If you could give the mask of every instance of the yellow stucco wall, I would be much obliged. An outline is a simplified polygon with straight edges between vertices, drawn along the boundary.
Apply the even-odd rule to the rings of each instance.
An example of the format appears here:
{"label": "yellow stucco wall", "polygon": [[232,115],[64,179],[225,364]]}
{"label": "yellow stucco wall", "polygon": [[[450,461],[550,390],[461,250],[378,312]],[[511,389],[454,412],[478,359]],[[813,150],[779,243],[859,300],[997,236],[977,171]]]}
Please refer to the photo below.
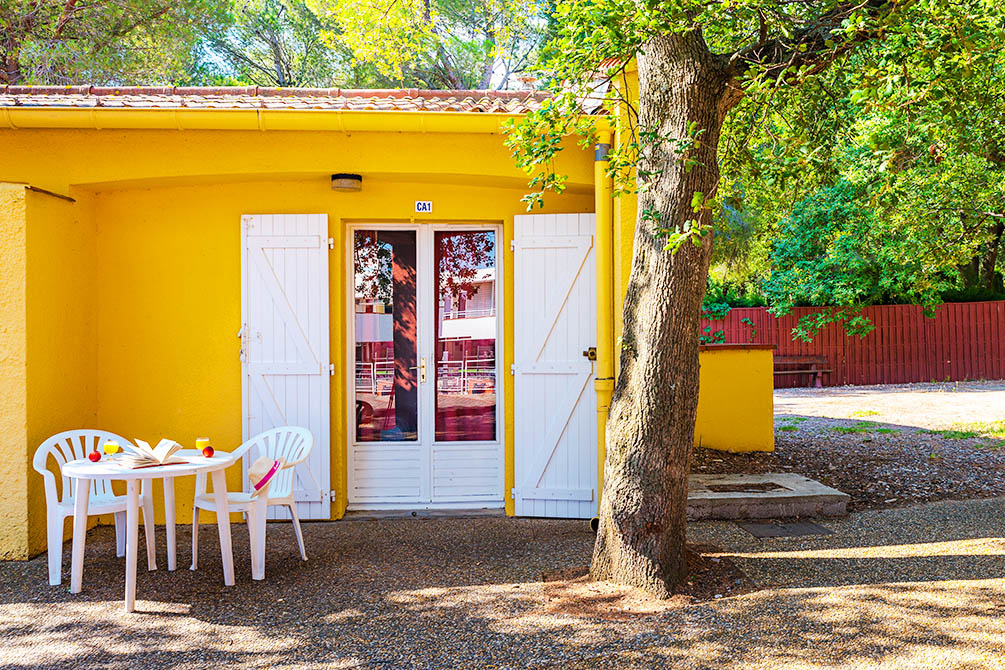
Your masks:
{"label": "yellow stucco wall", "polygon": [[[287,132],[134,130],[0,130],[0,140],[5,160],[0,160],[0,182],[23,182],[65,194],[70,186],[110,189],[118,185],[172,185],[195,183],[259,180],[297,180],[342,172],[358,173],[369,179],[397,179],[406,174],[411,181],[511,187],[526,192],[527,178],[515,165],[499,134],[432,134],[393,132],[372,133],[308,132]],[[592,154],[578,149],[572,140],[557,167],[568,176],[571,191],[592,192],[593,179]]]}
{"label": "yellow stucco wall", "polygon": [[0,497],[0,559],[24,559],[29,555],[28,538],[28,508],[27,501],[29,460],[25,457],[27,440],[26,381],[27,354],[25,269],[26,265],[26,193],[23,185],[0,183],[0,266],[3,270],[0,274],[0,432],[3,442],[0,448],[0,476],[5,484],[5,494]]}
{"label": "yellow stucco wall", "polygon": [[[522,190],[366,179],[361,194],[332,192],[327,177],[291,182],[252,182],[146,189],[119,189],[95,194],[100,264],[98,295],[99,331],[97,361],[99,423],[127,435],[156,440],[164,435],[191,445],[197,435],[209,435],[217,447],[230,450],[241,442],[241,374],[239,361],[240,297],[240,214],[321,212],[329,215],[329,233],[336,241],[330,256],[330,346],[337,373],[331,379],[332,485],[338,496],[332,511],[338,519],[346,506],[346,378],[343,364],[347,333],[344,317],[345,233],[349,222],[407,222],[415,199],[433,200],[436,221],[503,224],[503,238],[499,244],[504,272],[505,312],[512,311],[512,253],[509,249],[514,214],[523,213]],[[555,202],[553,211],[591,211],[591,195],[572,195]],[[192,482],[180,480],[177,491],[179,518],[189,518]],[[513,362],[511,321],[505,322],[504,370]],[[505,404],[506,452],[512,454],[512,403]],[[504,394],[512,397],[512,377],[504,375]],[[232,470],[230,487],[239,488],[239,470]],[[511,458],[507,458],[507,480],[512,480]]]}
{"label": "yellow stucco wall", "polygon": [[[621,308],[626,291],[631,269],[634,236],[637,214],[637,200],[635,195],[620,197],[615,200],[613,209],[615,272],[614,270],[615,295],[619,298],[615,312],[615,337],[617,342],[622,335],[623,323]],[[630,119],[626,108],[622,104],[615,140],[617,146],[632,141],[631,130],[632,116]],[[619,86],[633,92],[638,91],[637,71],[633,66],[626,69],[623,81],[614,82]],[[616,368],[620,370],[620,360],[615,359]],[[628,179],[634,181],[634,171]]]}
{"label": "yellow stucco wall", "polygon": [[0,288],[0,412],[0,430],[4,436],[1,477],[11,484],[0,499],[0,557],[24,558],[45,548],[45,507],[42,480],[30,465],[36,446],[58,426],[90,426],[94,424],[95,302],[94,234],[84,202],[73,203],[25,189],[24,184],[1,184],[0,189],[0,226],[4,243],[0,247]]}
{"label": "yellow stucco wall", "polygon": [[[53,427],[95,427],[96,341],[97,273],[94,223],[89,211],[91,200],[86,193],[75,194],[78,202],[73,203],[45,194],[28,192],[27,261],[27,453],[29,460],[40,443],[54,432]],[[44,514],[30,513],[29,518],[29,547],[32,553],[43,550],[46,541]],[[44,509],[44,491],[42,478],[29,469],[27,503],[31,511]],[[63,533],[69,537],[70,524],[67,520]]]}
{"label": "yellow stucco wall", "polygon": [[769,346],[752,347],[741,345],[710,345],[703,348],[699,355],[700,369],[699,403],[695,431],[695,445],[732,452],[772,451],[774,446],[773,391],[773,349]]}
{"label": "yellow stucco wall", "polygon": [[[248,213],[327,213],[336,251],[330,256],[331,350],[337,373],[332,379],[332,487],[338,493],[332,514],[340,517],[346,505],[343,350],[345,345],[343,229],[350,221],[409,222],[415,199],[434,200],[434,214],[423,221],[503,224],[499,246],[505,273],[512,267],[512,217],[525,211],[526,178],[516,169],[498,134],[197,131],[143,130],[0,130],[0,142],[15,160],[0,162],[0,181],[15,180],[77,197],[78,203],[66,206],[88,220],[71,235],[70,248],[54,249],[55,227],[41,223],[55,216],[38,216],[38,258],[51,254],[62,262],[72,245],[91,243],[93,272],[75,289],[85,295],[78,305],[94,317],[80,320],[80,329],[93,328],[93,335],[76,338],[64,354],[74,358],[68,378],[78,382],[81,370],[90,370],[94,386],[78,385],[77,409],[64,395],[70,387],[57,384],[58,365],[31,366],[40,428],[29,431],[31,450],[44,436],[70,427],[93,424],[133,437],[155,440],[164,435],[190,445],[197,434],[208,434],[221,449],[236,446],[241,440],[241,382],[237,333],[240,327],[240,215]],[[592,212],[592,166],[589,153],[572,150],[560,166],[571,175],[568,194],[551,200],[545,212]],[[341,171],[362,173],[365,190],[357,195],[331,191],[328,175]],[[38,283],[39,317],[60,303],[67,290]],[[507,404],[505,423],[507,462],[505,490],[512,488],[512,404]],[[191,483],[181,480],[177,492],[179,520],[190,514]],[[512,326],[507,322],[503,366],[512,363]],[[50,353],[56,342],[41,333],[35,350]],[[512,311],[513,295],[504,289],[504,310]],[[158,521],[163,519],[159,483],[156,488]],[[228,485],[238,489],[240,474],[235,468]],[[506,374],[504,394],[512,395],[512,378]],[[65,318],[80,316],[72,309]]]}

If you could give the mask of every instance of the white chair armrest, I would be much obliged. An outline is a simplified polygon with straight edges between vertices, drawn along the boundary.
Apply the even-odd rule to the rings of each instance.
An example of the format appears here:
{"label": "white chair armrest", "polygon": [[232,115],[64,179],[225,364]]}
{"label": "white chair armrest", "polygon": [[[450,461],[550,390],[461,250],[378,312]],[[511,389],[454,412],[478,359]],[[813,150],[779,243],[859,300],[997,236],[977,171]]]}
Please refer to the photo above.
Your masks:
{"label": "white chair armrest", "polygon": [[[55,476],[47,469],[40,470],[36,469],[43,476],[45,496],[47,504],[51,501],[55,503],[60,502],[57,489]],[[69,492],[64,492],[65,496],[69,499]]]}

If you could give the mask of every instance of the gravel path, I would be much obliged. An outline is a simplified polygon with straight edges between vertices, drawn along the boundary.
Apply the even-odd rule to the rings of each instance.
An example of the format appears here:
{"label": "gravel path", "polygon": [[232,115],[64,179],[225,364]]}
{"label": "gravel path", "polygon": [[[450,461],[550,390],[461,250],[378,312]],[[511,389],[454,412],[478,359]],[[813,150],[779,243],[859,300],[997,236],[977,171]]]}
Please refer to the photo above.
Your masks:
{"label": "gravel path", "polygon": [[1005,496],[1005,405],[1005,381],[807,389],[780,389],[775,391],[776,443],[774,454],[732,454],[704,449],[697,451],[693,471],[704,473],[796,472],[852,495],[850,510],[879,509],[938,500],[957,500]]}
{"label": "gravel path", "polygon": [[[139,573],[137,614],[121,613],[123,561],[114,557],[113,529],[103,526],[90,533],[83,593],[70,597],[65,588],[46,586],[45,558],[0,564],[0,667],[12,670],[32,668],[468,668],[735,668],[739,669],[914,668],[1002,669],[1005,665],[1005,499],[863,513],[828,524],[837,534],[818,538],[754,540],[726,522],[694,524],[691,539],[714,543],[767,589],[621,622],[549,612],[540,572],[583,565],[588,559],[593,539],[584,522],[494,518],[365,520],[306,524],[309,562],[299,562],[289,525],[269,524],[268,580],[251,583],[245,531],[235,526],[237,587],[223,588],[214,533],[203,533],[201,571]],[[179,528],[182,548],[189,535]]]}
{"label": "gravel path", "polygon": [[830,387],[821,389],[809,388],[776,389],[774,395],[775,417],[808,416],[851,419],[865,418],[872,422],[892,424],[924,429],[952,429],[962,424],[1005,420],[1005,381],[926,383],[891,385]]}

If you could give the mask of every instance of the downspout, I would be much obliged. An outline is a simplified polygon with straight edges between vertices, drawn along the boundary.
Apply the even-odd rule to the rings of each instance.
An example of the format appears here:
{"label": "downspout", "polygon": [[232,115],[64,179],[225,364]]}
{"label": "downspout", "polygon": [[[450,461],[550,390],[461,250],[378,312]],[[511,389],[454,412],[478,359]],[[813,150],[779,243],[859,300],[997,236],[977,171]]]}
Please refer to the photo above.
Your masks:
{"label": "downspout", "polygon": [[608,174],[608,153],[611,147],[612,134],[606,123],[598,127],[594,158],[595,208],[596,300],[597,340],[595,389],[596,393],[597,415],[598,501],[603,490],[604,470],[606,455],[606,427],[610,404],[614,388],[614,317],[613,208],[611,179]]}

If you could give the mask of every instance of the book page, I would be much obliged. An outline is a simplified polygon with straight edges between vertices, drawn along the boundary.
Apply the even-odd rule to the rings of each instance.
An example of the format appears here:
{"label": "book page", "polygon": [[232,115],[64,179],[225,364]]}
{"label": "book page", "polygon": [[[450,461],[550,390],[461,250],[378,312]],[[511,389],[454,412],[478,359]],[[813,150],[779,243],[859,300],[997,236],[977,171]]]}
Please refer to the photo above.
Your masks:
{"label": "book page", "polygon": [[[169,460],[174,453],[181,449],[181,445],[174,441],[166,439],[162,439],[158,445],[153,451],[153,455],[159,463],[164,463],[169,462]],[[172,460],[176,461],[179,459],[174,459]]]}
{"label": "book page", "polygon": [[134,443],[137,448],[137,455],[143,458],[147,458],[155,460],[158,460],[153,448],[146,442],[138,438],[134,439]]}
{"label": "book page", "polygon": [[182,446],[173,440],[162,439],[154,449],[146,442],[138,438],[133,441],[137,447],[134,453],[126,453],[122,458],[122,464],[133,469],[137,468],[161,465],[187,463],[185,459],[174,455]]}

